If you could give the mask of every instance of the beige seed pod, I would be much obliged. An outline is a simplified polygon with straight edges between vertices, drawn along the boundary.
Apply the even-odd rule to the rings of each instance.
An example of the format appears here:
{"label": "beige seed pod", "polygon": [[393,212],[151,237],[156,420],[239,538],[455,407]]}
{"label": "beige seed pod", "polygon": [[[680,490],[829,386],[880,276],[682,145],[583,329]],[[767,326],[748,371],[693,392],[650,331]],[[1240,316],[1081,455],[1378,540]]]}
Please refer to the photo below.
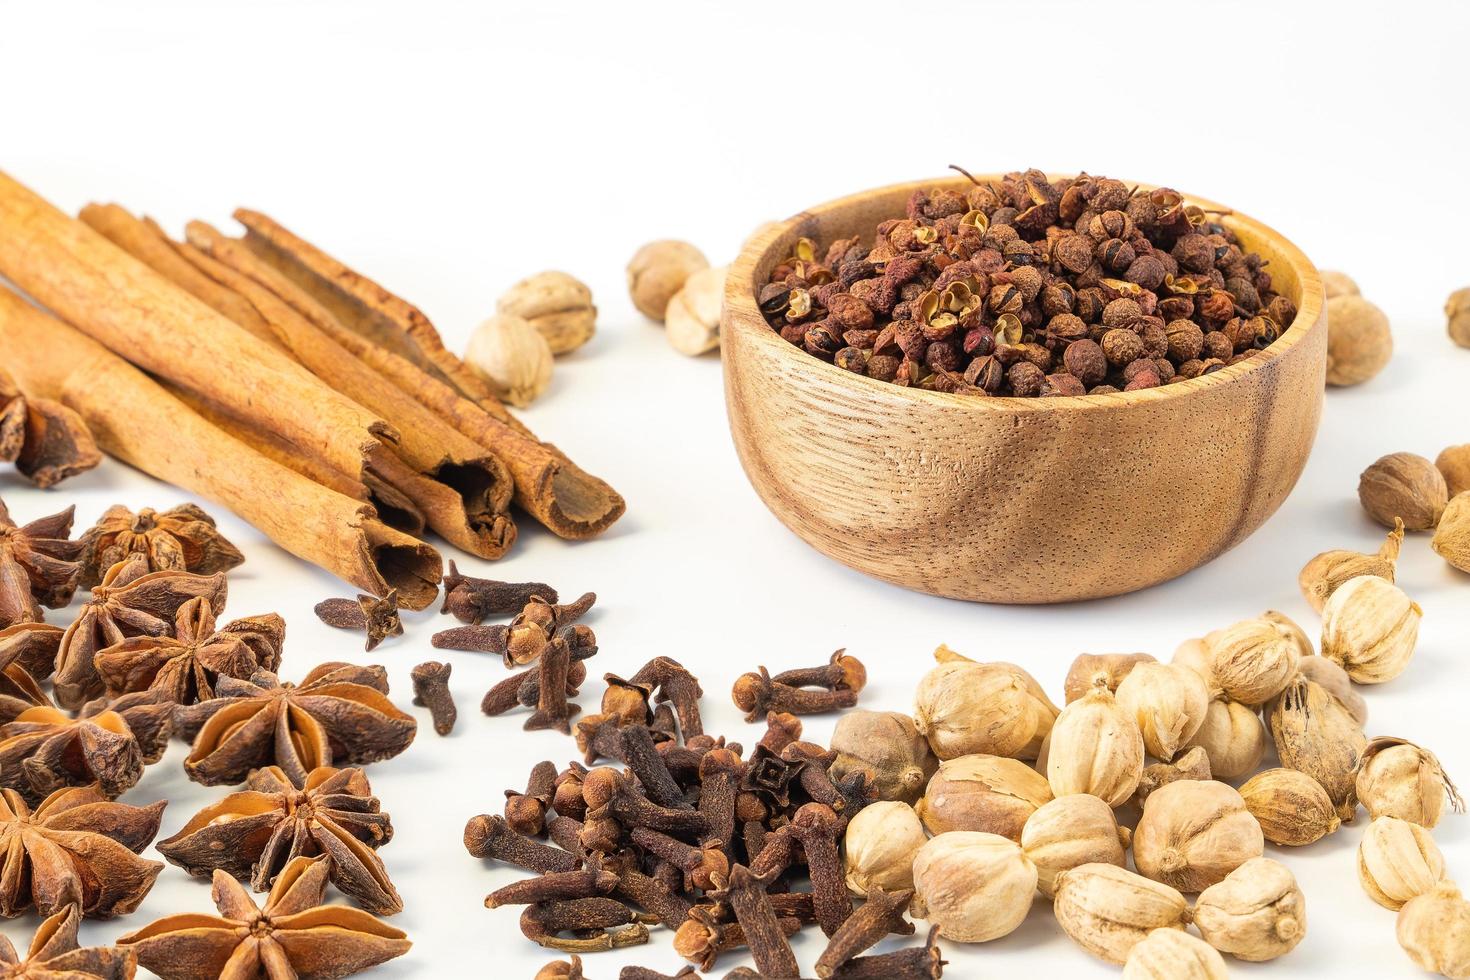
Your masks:
{"label": "beige seed pod", "polygon": [[1355,773],[1367,740],[1353,716],[1321,686],[1300,675],[1267,709],[1270,727],[1281,765],[1304,773],[1318,782],[1328,794],[1343,821],[1351,822],[1356,808]]}
{"label": "beige seed pod", "polygon": [[1324,552],[1316,556],[1306,564],[1299,575],[1299,586],[1303,595],[1316,612],[1321,613],[1328,599],[1342,584],[1356,577],[1368,575],[1380,577],[1390,582],[1395,582],[1396,566],[1404,536],[1402,521],[1397,521],[1378,552],[1371,555],[1341,549]]}
{"label": "beige seed pod", "polygon": [[1283,613],[1276,610],[1267,610],[1261,618],[1273,623],[1288,632],[1295,643],[1299,654],[1302,658],[1314,656],[1316,651],[1312,641],[1306,632],[1295,620]]}
{"label": "beige seed pod", "polygon": [[1187,893],[1198,892],[1220,881],[1241,864],[1264,853],[1264,837],[1260,826],[1245,805],[1237,790],[1219,781],[1179,780],[1157,790],[1148,797],[1133,837],[1134,863],[1143,875]]}
{"label": "beige seed pod", "polygon": [[1429,460],[1416,454],[1401,452],[1383,456],[1362,472],[1358,489],[1360,503],[1369,516],[1386,527],[1396,528],[1396,520],[1401,520],[1408,531],[1426,530],[1436,526],[1449,500],[1448,486],[1440,470]]}
{"label": "beige seed pod", "polygon": [[1258,962],[1274,959],[1291,951],[1305,936],[1307,923],[1304,897],[1289,869],[1275,860],[1259,857],[1244,863],[1225,878],[1200,894],[1193,910],[1194,922],[1206,942],[1216,949],[1242,960]]}
{"label": "beige seed pod", "polygon": [[1351,679],[1339,664],[1322,656],[1302,657],[1298,667],[1302,675],[1320,685],[1351,714],[1360,727],[1366,725],[1368,714],[1367,702],[1353,685]]}
{"label": "beige seed pod", "polygon": [[464,355],[465,363],[492,388],[497,397],[514,407],[525,407],[542,394],[550,383],[553,369],[553,356],[547,341],[535,327],[520,317],[498,314],[480,324],[472,334]]}
{"label": "beige seed pod", "polygon": [[1216,693],[1213,679],[1209,664],[1208,650],[1204,638],[1198,637],[1183,641],[1176,649],[1171,658],[1171,663],[1189,668],[1204,677],[1207,683],[1211,685],[1212,695]]}
{"label": "beige seed pod", "polygon": [[914,721],[918,729],[927,739],[933,752],[941,760],[972,754],[984,754],[1014,757],[1030,745],[1035,735],[1038,721],[1033,700],[1025,679],[1006,666],[962,660],[942,662],[926,674],[919,683],[915,697]]}
{"label": "beige seed pod", "polygon": [[1458,980],[1470,979],[1470,903],[1465,900],[1456,886],[1446,881],[1438,884],[1429,892],[1409,900],[1398,912],[1396,931],[1399,943],[1414,963],[1425,970]]}
{"label": "beige seed pod", "polygon": [[943,762],[929,782],[926,790],[916,809],[928,831],[935,835],[953,831],[972,831],[992,833],[1019,841],[1022,828],[1036,809],[1052,799],[1052,791],[1046,778],[1023,762],[1013,759],[987,755],[970,755]]}
{"label": "beige seed pod", "polygon": [[1458,494],[1451,500],[1442,517],[1431,543],[1433,550],[1452,566],[1463,572],[1470,572],[1470,491]]}
{"label": "beige seed pod", "polygon": [[1206,752],[1213,777],[1223,781],[1233,781],[1245,777],[1255,770],[1265,750],[1266,734],[1259,716],[1250,708],[1229,699],[1218,699],[1211,702],[1204,721],[1187,746],[1202,747]]}
{"label": "beige seed pod", "polygon": [[682,287],[692,274],[710,266],[708,260],[698,248],[687,242],[676,240],[659,240],[644,245],[634,254],[627,267],[627,279],[630,296],[636,308],[650,319],[662,322],[670,300]]}
{"label": "beige seed pod", "polygon": [[1183,779],[1208,780],[1213,779],[1209,755],[1202,746],[1196,745],[1179,754],[1172,762],[1151,764],[1145,768],[1135,795],[1135,802],[1140,808],[1144,805],[1149,795],[1163,786]]}
{"label": "beige seed pod", "polygon": [[866,767],[875,775],[874,787],[878,800],[898,800],[912,805],[920,798],[929,779],[938,768],[938,762],[911,717],[900,712],[853,710],[840,715],[828,746],[839,754],[830,769],[833,778],[838,779],[857,768]]}
{"label": "beige seed pod", "polygon": [[1129,951],[1122,973],[1123,980],[1225,980],[1228,974],[1221,954],[1204,941],[1178,929],[1159,929],[1151,932]]}
{"label": "beige seed pod", "polygon": [[1119,827],[1112,807],[1097,797],[1085,794],[1073,794],[1052,800],[1038,808],[1025,823],[1020,838],[1022,849],[1037,868],[1039,891],[1049,898],[1054,896],[1056,879],[1061,872],[1086,864],[1105,863],[1122,867],[1126,866],[1126,852],[1131,835],[1127,827]]}
{"label": "beige seed pod", "polygon": [[1360,295],[1359,287],[1351,277],[1344,273],[1334,270],[1319,270],[1319,276],[1324,288],[1325,298],[1330,299],[1338,296],[1349,295]]}
{"label": "beige seed pod", "polygon": [[1132,796],[1142,775],[1144,748],[1142,735],[1132,715],[1117,704],[1115,697],[1100,681],[1098,686],[1081,699],[1066,706],[1053,727],[1048,748],[1046,773],[1054,794],[1087,793],[1098,796],[1112,806],[1119,806]]}
{"label": "beige seed pod", "polygon": [[1039,757],[1041,746],[1050,732],[1060,711],[1049,698],[1044,689],[1036,679],[1022,667],[1008,662],[998,661],[994,665],[1009,669],[1023,681],[1027,690],[1030,711],[1034,719],[1035,731],[1029,743],[1016,753],[1016,759],[1033,760]]}
{"label": "beige seed pod", "polygon": [[1368,743],[1361,757],[1355,783],[1357,796],[1371,817],[1392,816],[1430,829],[1437,825],[1448,801],[1457,812],[1463,809],[1463,803],[1456,788],[1433,753],[1403,739],[1379,736]]}
{"label": "beige seed pod", "polygon": [[1067,704],[1079,699],[1088,693],[1095,685],[1095,679],[1101,674],[1106,676],[1106,688],[1115,692],[1122,681],[1137,664],[1156,662],[1154,657],[1145,653],[1119,653],[1115,654],[1080,654],[1071,665],[1064,681],[1064,697]]}
{"label": "beige seed pod", "polygon": [[546,271],[526,278],[510,287],[497,301],[497,313],[520,317],[531,323],[545,338],[554,356],[569,352],[585,344],[594,335],[597,312],[589,287],[570,275],[560,271]]}
{"label": "beige seed pod", "polygon": [[1252,777],[1239,790],[1246,807],[1259,823],[1266,840],[1281,846],[1303,846],[1324,838],[1337,830],[1340,824],[1335,805],[1320,784],[1305,773],[1284,767],[1266,770]]}
{"label": "beige seed pod", "polygon": [[1354,682],[1363,684],[1380,683],[1396,678],[1408,667],[1416,645],[1422,609],[1395,585],[1375,576],[1361,576],[1345,583],[1335,591],[1323,610],[1322,655],[1341,665]]}
{"label": "beige seed pod", "polygon": [[1447,875],[1443,858],[1429,831],[1425,827],[1392,817],[1378,817],[1368,826],[1359,845],[1358,854],[1359,881],[1371,899],[1387,908],[1397,910],[1411,899],[1428,892]]}
{"label": "beige seed pod", "polygon": [[1445,479],[1451,499],[1470,490],[1470,443],[1449,446],[1436,457],[1436,465]]}
{"label": "beige seed pod", "polygon": [[1190,920],[1190,911],[1183,895],[1171,887],[1109,863],[1093,863],[1063,871],[1057,877],[1053,909],[1058,922],[1069,937],[1089,953],[1114,964],[1124,964],[1130,951],[1156,929],[1183,929]]}
{"label": "beige seed pod", "polygon": [[912,913],[929,921],[943,937],[960,942],[985,942],[1008,934],[1017,928],[1029,912],[1037,886],[1037,870],[1015,842],[991,833],[953,832],[934,837],[919,849],[913,865],[915,895]]}
{"label": "beige seed pod", "polygon": [[1331,386],[1346,386],[1362,383],[1377,375],[1392,358],[1393,344],[1388,318],[1378,307],[1357,295],[1342,295],[1326,301],[1329,328],[1326,381]]}
{"label": "beige seed pod", "polygon": [[667,338],[676,351],[689,356],[697,356],[720,347],[720,320],[726,276],[728,267],[722,266],[700,270],[690,275],[678,292],[669,300],[664,317]]}
{"label": "beige seed pod", "polygon": [[1181,747],[1196,733],[1203,722],[1210,702],[1210,694],[1203,677],[1188,668],[1175,664],[1141,663],[1128,673],[1116,690],[1117,704],[1132,714],[1139,727],[1148,754],[1165,761],[1172,760]]}
{"label": "beige seed pod", "polygon": [[1232,699],[1248,706],[1260,705],[1278,694],[1295,673],[1300,656],[1298,645],[1289,628],[1263,617],[1242,621],[1205,637],[1207,663],[1216,687]]}
{"label": "beige seed pod", "polygon": [[913,862],[918,851],[928,840],[917,814],[908,804],[894,801],[879,801],[865,806],[849,820],[844,838],[844,855],[847,886],[857,895],[866,896],[873,887],[892,892],[913,888]]}

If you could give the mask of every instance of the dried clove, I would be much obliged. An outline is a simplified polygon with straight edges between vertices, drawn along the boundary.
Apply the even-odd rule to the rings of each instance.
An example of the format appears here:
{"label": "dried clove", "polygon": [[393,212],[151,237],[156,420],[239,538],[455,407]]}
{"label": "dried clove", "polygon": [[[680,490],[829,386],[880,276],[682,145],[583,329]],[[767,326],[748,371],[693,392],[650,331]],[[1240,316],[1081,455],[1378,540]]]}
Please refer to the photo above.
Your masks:
{"label": "dried clove", "polygon": [[650,725],[654,716],[650,703],[653,691],[651,686],[628,681],[614,674],[604,674],[604,681],[608,685],[602,697],[601,712],[617,719],[620,725]]}
{"label": "dried clove", "polygon": [[762,975],[773,978],[799,978],[799,968],[787,937],[773,908],[763,880],[757,879],[746,866],[737,864],[732,867],[722,899],[729,903],[743,932],[758,970]]}
{"label": "dried clove", "polygon": [[485,907],[492,909],[511,904],[527,905],[545,902],[555,902],[604,895],[615,887],[618,881],[616,875],[596,867],[589,867],[579,870],[560,872],[543,872],[539,877],[517,881],[490,893],[485,900]]}
{"label": "dried clove", "polygon": [[511,583],[467,576],[460,574],[452,559],[443,580],[444,598],[441,614],[450,614],[462,622],[473,625],[492,615],[514,615],[530,601],[538,598],[551,604],[559,601],[558,591],[545,583],[533,582]]}
{"label": "dried clove", "polygon": [[850,689],[812,690],[795,687],[775,681],[763,666],[756,672],[749,672],[738,678],[732,690],[733,701],[737,707],[746,712],[746,722],[754,722],[773,711],[795,714],[816,714],[856,706],[858,692]]}
{"label": "dried clove", "polygon": [[487,626],[476,625],[453,628],[435,633],[431,638],[431,644],[434,648],[473,652],[491,653],[502,656],[507,656],[509,627],[502,624]]}
{"label": "dried clove", "polygon": [[575,871],[582,862],[576,853],[550,846],[511,829],[503,817],[495,815],[478,815],[468,820],[464,832],[464,843],[467,850],[473,857],[493,859],[542,874]]}
{"label": "dried clove", "polygon": [[644,827],[633,827],[628,837],[632,843],[650,853],[663,858],[682,871],[696,888],[706,890],[714,888],[713,878],[728,876],[729,862],[724,853],[719,849],[720,841],[714,838],[702,848],[687,844],[663,833]]}
{"label": "dried clove", "polygon": [[411,677],[414,691],[413,704],[429,708],[435,730],[440,736],[448,735],[453,729],[457,716],[457,710],[448,687],[448,681],[452,668],[450,664],[436,661],[427,661],[412,668]]}
{"label": "dried clove", "polygon": [[851,690],[859,693],[866,684],[867,675],[864,665],[855,657],[847,655],[844,648],[834,652],[827,663],[817,667],[787,670],[772,677],[774,683],[795,687],[821,687],[830,690]]}
{"label": "dried clove", "polygon": [[903,918],[914,893],[911,889],[889,892],[877,887],[868,890],[867,900],[833,933],[826,949],[817,960],[815,972],[823,980],[831,977],[845,964],[890,934],[911,935],[915,927]]}
{"label": "dried clove", "polygon": [[[545,901],[530,905],[521,913],[520,924],[523,935],[545,948],[578,953],[595,952],[641,945],[649,940],[648,930],[634,911],[616,900],[602,897],[586,897],[577,899]],[[570,938],[561,933],[573,933]],[[632,926],[626,930],[617,927]]]}
{"label": "dried clove", "polygon": [[589,771],[583,782],[583,794],[589,808],[589,816],[610,816],[629,826],[641,826],[673,833],[700,835],[708,833],[708,820],[697,811],[675,809],[659,806],[635,791],[626,776],[616,770],[604,767]]}
{"label": "dried clove", "polygon": [[890,953],[854,958],[832,973],[833,980],[939,980],[947,961],[942,959],[937,944],[938,928],[931,928],[924,946],[908,948]]}
{"label": "dried clove", "polygon": [[[706,971],[711,970],[720,953],[750,946],[744,928],[738,923],[721,923],[708,906],[696,906],[691,912],[689,917],[677,930],[674,939],[674,949],[677,954],[693,962]],[[796,934],[802,925],[797,919],[777,918],[777,928],[783,937]]]}
{"label": "dried clove", "polygon": [[682,885],[682,874],[675,869],[676,883],[672,885],[630,867],[619,869],[616,892],[652,914],[660,922],[670,929],[678,929],[688,918],[693,905],[676,892]]}
{"label": "dried clove", "polygon": [[505,820],[515,832],[537,837],[544,831],[546,814],[551,802],[558,773],[555,763],[548,760],[537,764],[532,768],[524,794],[506,790]]}
{"label": "dried clove", "polygon": [[786,746],[800,739],[803,731],[803,724],[797,716],[788,712],[771,711],[767,712],[767,730],[757,744],[765,747],[768,751],[779,755]]}
{"label": "dried clove", "polygon": [[638,779],[648,799],[661,806],[677,809],[692,809],[656,747],[650,730],[640,725],[632,725],[621,729],[622,735],[623,760],[629,769]]}
{"label": "dried clove", "polygon": [[703,734],[699,703],[702,693],[697,678],[678,662],[668,657],[658,657],[643,666],[630,680],[634,683],[651,685],[657,689],[657,701],[671,703],[677,715],[681,732],[686,741]]}
{"label": "dried clove", "polygon": [[626,966],[621,969],[618,980],[697,980],[698,974],[694,967],[685,965],[678,973],[671,975],[660,973],[651,969],[637,966]]}
{"label": "dried clove", "polygon": [[[502,714],[517,706],[534,708],[539,700],[540,670],[526,670],[515,674],[496,684],[483,696],[481,703],[482,713],[492,716]],[[568,697],[576,696],[586,676],[586,664],[574,658],[569,666],[566,687]]]}
{"label": "dried clove", "polygon": [[333,628],[365,630],[367,635],[365,650],[371,652],[387,637],[402,635],[404,631],[399,614],[397,589],[389,589],[384,598],[359,594],[356,600],[341,598],[329,598],[316,604],[314,611],[321,622]]}
{"label": "dried clove", "polygon": [[566,695],[566,688],[570,665],[570,650],[564,639],[557,637],[546,645],[539,662],[539,686],[537,708],[524,724],[526,730],[553,728],[566,734],[571,733],[570,718],[580,711],[580,707],[569,702]]}
{"label": "dried clove", "polygon": [[798,809],[790,824],[792,833],[801,844],[806,857],[812,884],[814,907],[818,923],[827,936],[832,937],[852,913],[852,904],[844,877],[844,871],[838,847],[839,821],[836,812],[828,805],[821,803],[808,803]]}

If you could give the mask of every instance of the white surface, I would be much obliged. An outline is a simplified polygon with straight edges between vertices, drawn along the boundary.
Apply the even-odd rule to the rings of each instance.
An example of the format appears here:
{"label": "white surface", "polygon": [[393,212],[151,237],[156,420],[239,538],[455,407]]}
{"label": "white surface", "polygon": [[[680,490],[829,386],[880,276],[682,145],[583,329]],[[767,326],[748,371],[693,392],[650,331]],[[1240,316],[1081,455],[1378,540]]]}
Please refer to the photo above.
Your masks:
{"label": "white surface", "polygon": [[[1440,304],[1470,277],[1465,231],[1464,4],[1021,4],[583,5],[399,4],[0,3],[0,89],[7,93],[0,166],[67,209],[111,199],[155,216],[174,232],[195,216],[226,226],[234,205],[256,206],[423,307],[455,347],[514,279],[560,266],[590,283],[602,312],[596,341],[558,364],[554,387],[524,418],[626,494],[631,511],[602,541],[569,546],[524,521],[513,556],[494,566],[453,555],[469,571],[598,591],[596,677],[668,653],[702,676],[709,730],[753,742],[726,694],[739,670],[813,663],[843,645],[870,665],[865,707],[904,709],[935,644],[1027,665],[1057,697],[1065,667],[1079,651],[1144,650],[1166,657],[1178,641],[1274,606],[1316,627],[1294,584],[1302,562],[1327,547],[1376,548],[1383,533],[1360,514],[1354,494],[1358,471],[1381,454],[1470,440],[1470,354],[1445,340]],[[1400,352],[1383,376],[1358,389],[1330,392],[1315,452],[1295,495],[1251,540],[1193,575],[1136,596],[1058,608],[992,608],[929,598],[870,581],[826,560],[784,531],[746,485],[725,430],[719,360],[681,358],[626,300],[621,267],[645,239],[684,236],[724,262],[758,222],[864,187],[941,173],[951,161],[980,172],[1035,166],[1163,182],[1237,206],[1289,235],[1322,266],[1348,269],[1393,319]],[[515,910],[484,911],[481,897],[517,874],[469,859],[459,841],[466,817],[498,808],[538,758],[573,759],[570,740],[478,715],[478,697],[504,671],[485,656],[451,654],[461,722],[448,740],[424,726],[409,753],[368,770],[397,831],[383,857],[408,906],[394,921],[416,941],[411,953],[374,976],[529,975],[551,956],[519,938]],[[1406,543],[1400,582],[1426,609],[1419,654],[1405,677],[1368,693],[1371,734],[1398,734],[1432,746],[1452,773],[1470,781],[1465,722],[1470,579],[1447,568],[1418,534]],[[1313,926],[1282,975],[1416,976],[1394,941],[1394,916],[1362,895],[1353,868],[1361,821],[1322,844],[1283,855],[1306,891]],[[364,659],[357,640],[319,625],[310,604],[349,589],[285,555],[219,507],[209,506],[249,560],[231,579],[230,615],[279,610],[290,623],[283,673],[290,680],[325,659]],[[950,976],[1117,975],[1070,945],[1040,900],[1021,931],[979,949],[946,946]],[[0,472],[0,492],[20,519],[76,502],[80,528],[113,503],[164,508],[186,497],[111,461],[46,496]],[[209,909],[208,887],[170,866],[135,916],[83,927],[86,940],[100,942],[166,914]],[[125,799],[170,799],[161,837],[225,792],[188,783],[178,743]],[[409,705],[408,668],[431,655],[429,634],[450,624],[432,611],[409,617],[408,634],[365,659],[388,664],[396,701]],[[676,970],[666,930],[644,949],[589,957],[588,974],[606,980],[625,962]],[[1470,823],[1457,816],[1435,831],[1452,870],[1470,880]],[[3,925],[6,935],[28,942],[34,916]],[[822,943],[808,933],[797,951],[808,970]],[[587,684],[581,704],[594,711],[601,684]],[[832,719],[819,718],[807,730],[823,739]]]}

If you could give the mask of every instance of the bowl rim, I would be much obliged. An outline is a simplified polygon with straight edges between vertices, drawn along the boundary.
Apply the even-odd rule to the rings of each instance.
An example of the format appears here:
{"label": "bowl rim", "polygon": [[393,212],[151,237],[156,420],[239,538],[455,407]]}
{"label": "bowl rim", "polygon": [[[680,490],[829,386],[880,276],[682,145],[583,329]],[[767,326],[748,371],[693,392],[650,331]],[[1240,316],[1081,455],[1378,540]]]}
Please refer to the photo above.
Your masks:
{"label": "bowl rim", "polygon": [[[758,230],[743,244],[726,277],[721,331],[743,332],[750,341],[783,349],[777,356],[792,357],[792,363],[815,367],[819,375],[835,382],[839,377],[850,384],[893,399],[909,399],[938,406],[963,406],[976,411],[1045,412],[1059,409],[1105,411],[1180,398],[1233,383],[1289,354],[1322,319],[1325,305],[1324,290],[1316,267],[1290,239],[1250,216],[1207,199],[1172,188],[1188,203],[1217,212],[1225,225],[1246,230],[1250,236],[1270,240],[1292,268],[1302,291],[1297,313],[1289,328],[1272,344],[1246,360],[1207,375],[1146,389],[1094,395],[1039,397],[983,397],[897,385],[847,371],[794,346],[769,327],[757,306],[755,272],[775,244],[821,217],[864,203],[876,195],[901,194],[906,197],[915,190],[950,187],[962,189],[973,185],[965,176],[947,176],[885,185],[827,201]],[[1002,174],[975,174],[974,181],[1001,181]],[[1164,185],[1135,183],[1137,189],[1152,190]],[[1076,175],[1047,173],[1052,180]]]}

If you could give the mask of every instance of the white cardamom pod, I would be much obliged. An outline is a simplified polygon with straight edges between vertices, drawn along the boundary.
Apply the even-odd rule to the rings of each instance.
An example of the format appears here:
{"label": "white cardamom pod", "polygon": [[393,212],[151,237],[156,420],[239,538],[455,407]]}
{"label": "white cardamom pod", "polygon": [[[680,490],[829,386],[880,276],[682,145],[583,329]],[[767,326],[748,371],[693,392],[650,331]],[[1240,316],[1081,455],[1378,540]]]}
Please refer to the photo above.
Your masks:
{"label": "white cardamom pod", "polygon": [[1464,807],[1456,788],[1433,753],[1403,739],[1381,736],[1369,742],[1362,755],[1355,783],[1358,799],[1373,817],[1393,816],[1430,829],[1437,825],[1448,801],[1458,811]]}
{"label": "white cardamom pod", "polygon": [[1336,831],[1341,823],[1334,804],[1326,792],[1314,778],[1296,770],[1282,767],[1264,771],[1252,777],[1239,790],[1247,808],[1260,824],[1266,840],[1281,846],[1303,846],[1321,839]]}
{"label": "white cardamom pod", "polygon": [[1006,666],[962,660],[942,662],[921,678],[915,696],[914,722],[938,758],[944,760],[970,754],[984,754],[1013,757],[1030,745],[1037,731],[1038,719],[1032,697],[1025,680]]}
{"label": "white cardamom pod", "polygon": [[1360,727],[1365,726],[1368,718],[1367,700],[1356,690],[1346,671],[1336,662],[1321,656],[1302,657],[1298,664],[1302,675],[1320,685],[1340,703],[1349,712]]}
{"label": "white cardamom pod", "polygon": [[1047,777],[1056,796],[1078,793],[1087,793],[1101,798],[1112,806],[1119,806],[1132,796],[1141,778],[1145,751],[1142,735],[1132,715],[1117,704],[1115,696],[1100,682],[1091,692],[1063,709],[1051,731],[1047,756]]}
{"label": "white cardamom pod", "polygon": [[1228,697],[1249,706],[1260,705],[1279,694],[1296,672],[1300,649],[1291,629],[1279,622],[1263,618],[1242,621],[1208,635],[1205,640],[1209,669],[1216,685]]}
{"label": "white cardamom pod", "polygon": [[916,813],[908,804],[895,801],[880,801],[865,806],[849,820],[844,838],[844,854],[847,885],[856,895],[865,896],[875,887],[891,892],[913,888],[913,862],[918,851],[928,839]]}
{"label": "white cardamom pod", "polygon": [[1207,943],[1181,930],[1165,928],[1152,931],[1128,953],[1122,973],[1123,980],[1226,980],[1228,974],[1222,955]]}
{"label": "white cardamom pod", "polygon": [[1300,675],[1266,709],[1281,764],[1311,776],[1322,786],[1338,810],[1340,819],[1351,822],[1356,808],[1355,773],[1367,740],[1360,727],[1346,709],[1321,686]]}
{"label": "white cardamom pod", "polygon": [[1085,794],[1073,794],[1052,800],[1033,812],[1022,829],[1020,840],[1022,848],[1037,868],[1039,890],[1049,898],[1054,896],[1056,878],[1062,872],[1084,864],[1105,863],[1125,867],[1130,831],[1118,824],[1113,809],[1098,797]]}
{"label": "white cardamom pod", "polygon": [[1289,952],[1304,938],[1306,930],[1305,899],[1290,871],[1279,862],[1263,857],[1247,861],[1222,880],[1200,894],[1193,911],[1195,924],[1206,941],[1216,949],[1243,960],[1256,962],[1270,960]]}
{"label": "white cardamom pod", "polygon": [[1265,840],[1260,826],[1245,805],[1237,790],[1219,781],[1179,780],[1157,790],[1148,797],[1133,837],[1134,861],[1140,873],[1184,892],[1198,892],[1220,881],[1237,868],[1263,853]]}
{"label": "white cardamom pod", "polygon": [[1381,683],[1398,677],[1408,666],[1416,645],[1422,610],[1397,585],[1376,576],[1360,576],[1346,582],[1335,591],[1323,608],[1322,655],[1338,663],[1354,681],[1363,684]]}
{"label": "white cardamom pod", "polygon": [[1425,970],[1458,980],[1470,977],[1470,905],[1452,883],[1442,881],[1430,891],[1408,901],[1399,911],[1396,930],[1399,943],[1415,964]]}
{"label": "white cardamom pod", "polygon": [[1379,817],[1373,821],[1365,831],[1358,850],[1359,880],[1371,899],[1387,908],[1397,910],[1411,899],[1428,892],[1445,877],[1445,865],[1441,854],[1427,829],[1394,817]]}
{"label": "white cardamom pod", "polygon": [[1109,863],[1092,863],[1063,871],[1057,877],[1053,909],[1058,922],[1069,937],[1089,953],[1115,964],[1123,964],[1134,946],[1141,942],[1155,929],[1183,929],[1190,920],[1190,912],[1184,896],[1171,887]]}
{"label": "white cardamom pod", "polygon": [[1047,779],[1025,763],[1014,759],[985,755],[970,755],[943,762],[929,782],[925,794],[915,807],[929,833],[938,834],[959,830],[994,833],[1018,841],[1022,827],[1038,807],[1052,800],[1053,795]]}
{"label": "white cardamom pod", "polygon": [[1118,704],[1135,717],[1149,754],[1166,762],[1172,760],[1181,747],[1196,733],[1203,722],[1210,703],[1210,694],[1203,678],[1193,670],[1177,664],[1141,663],[1133,668],[1118,686],[1116,696]]}
{"label": "white cardamom pod", "polygon": [[1186,746],[1202,747],[1207,754],[1212,776],[1223,781],[1231,781],[1245,777],[1255,770],[1265,750],[1266,734],[1260,718],[1253,710],[1235,701],[1224,699],[1212,701],[1201,726]]}
{"label": "white cardamom pod", "polygon": [[943,937],[960,942],[985,942],[1011,933],[1024,921],[1033,901],[1037,883],[1037,870],[1015,842],[991,833],[952,832],[931,838],[918,852],[913,863],[915,915],[928,919]]}

